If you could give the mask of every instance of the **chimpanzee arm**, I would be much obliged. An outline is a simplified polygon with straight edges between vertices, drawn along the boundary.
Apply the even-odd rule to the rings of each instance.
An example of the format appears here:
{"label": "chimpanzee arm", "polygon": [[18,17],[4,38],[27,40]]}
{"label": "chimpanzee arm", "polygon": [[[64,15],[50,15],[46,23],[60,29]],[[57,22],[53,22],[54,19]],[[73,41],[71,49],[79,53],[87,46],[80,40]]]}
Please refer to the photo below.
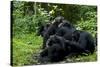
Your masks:
{"label": "chimpanzee arm", "polygon": [[48,54],[48,49],[46,47],[40,54],[41,57],[47,56]]}

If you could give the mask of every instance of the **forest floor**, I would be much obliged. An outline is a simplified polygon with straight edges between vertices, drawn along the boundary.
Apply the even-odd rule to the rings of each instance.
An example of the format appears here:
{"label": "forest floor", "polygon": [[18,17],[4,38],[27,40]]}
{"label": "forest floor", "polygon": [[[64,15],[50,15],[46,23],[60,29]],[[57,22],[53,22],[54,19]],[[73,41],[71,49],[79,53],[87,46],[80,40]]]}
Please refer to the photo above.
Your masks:
{"label": "forest floor", "polygon": [[[43,41],[41,40],[43,40],[41,36],[37,36],[36,34],[23,34],[19,36],[14,36],[12,39],[12,45],[11,43],[12,47],[12,51],[11,49],[12,53],[12,62],[13,66],[28,65],[34,65],[41,64],[37,61],[39,60],[36,58],[39,54],[41,50],[42,44]],[[85,56],[82,56],[80,55],[76,57],[77,56],[66,57],[68,58],[63,61],[57,63],[69,63],[84,62],[93,62],[97,61],[97,54],[95,51],[94,54],[89,55]]]}

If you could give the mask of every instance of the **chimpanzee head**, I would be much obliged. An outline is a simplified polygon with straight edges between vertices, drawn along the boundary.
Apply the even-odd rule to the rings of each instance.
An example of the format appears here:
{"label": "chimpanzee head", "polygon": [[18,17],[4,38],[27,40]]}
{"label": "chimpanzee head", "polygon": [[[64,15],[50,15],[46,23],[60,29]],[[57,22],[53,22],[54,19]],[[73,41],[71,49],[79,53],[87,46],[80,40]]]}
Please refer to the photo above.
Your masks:
{"label": "chimpanzee head", "polygon": [[46,47],[49,47],[55,44],[58,44],[60,47],[64,47],[64,42],[62,41],[64,41],[62,37],[55,35],[54,35],[50,36],[51,37],[47,40],[46,44]]}
{"label": "chimpanzee head", "polygon": [[55,24],[57,24],[62,23],[62,22],[64,19],[65,18],[61,16],[57,16],[59,17],[56,17],[52,23]]}
{"label": "chimpanzee head", "polygon": [[63,20],[62,23],[60,23],[58,27],[63,27],[74,28],[74,27],[69,21],[65,20]]}

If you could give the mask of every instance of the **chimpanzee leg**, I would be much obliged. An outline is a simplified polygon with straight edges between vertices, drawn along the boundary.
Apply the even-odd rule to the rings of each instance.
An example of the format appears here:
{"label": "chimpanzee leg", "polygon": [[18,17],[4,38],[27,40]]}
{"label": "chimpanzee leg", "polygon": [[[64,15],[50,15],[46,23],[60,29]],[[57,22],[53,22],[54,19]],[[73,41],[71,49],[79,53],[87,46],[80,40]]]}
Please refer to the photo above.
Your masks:
{"label": "chimpanzee leg", "polygon": [[84,48],[86,47],[82,47],[81,44],[77,43],[78,42],[70,41],[66,40],[65,43],[66,41],[66,47],[67,45],[72,47],[75,48],[81,52],[83,52],[88,53],[89,51]]}

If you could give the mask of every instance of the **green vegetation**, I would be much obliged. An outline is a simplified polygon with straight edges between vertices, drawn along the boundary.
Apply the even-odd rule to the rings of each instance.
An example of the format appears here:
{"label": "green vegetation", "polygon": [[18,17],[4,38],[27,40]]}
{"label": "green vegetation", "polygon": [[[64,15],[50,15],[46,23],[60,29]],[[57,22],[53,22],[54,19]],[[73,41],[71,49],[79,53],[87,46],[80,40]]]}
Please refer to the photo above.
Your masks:
{"label": "green vegetation", "polygon": [[95,52],[94,54],[85,56],[77,55],[79,56],[74,56],[67,58],[66,62],[92,62],[97,60],[96,56],[97,57],[96,53]]}
{"label": "green vegetation", "polygon": [[[73,24],[75,25],[77,29],[82,30],[88,31],[89,32],[95,37],[97,33],[97,7],[95,6],[74,5],[62,4],[39,3],[30,2],[18,1],[13,1],[12,4],[12,20],[11,24],[13,25],[12,28],[12,37],[13,35],[12,42],[12,65],[17,66],[24,65],[28,65],[39,64],[37,59],[36,56],[38,56],[39,52],[41,51],[42,43],[43,40],[41,36],[37,36],[38,27],[42,24],[48,23],[49,20],[59,15],[61,15],[63,16]],[[61,62],[80,62],[95,61],[97,60],[97,56],[96,51],[94,54],[87,56],[73,56],[68,58]]]}
{"label": "green vegetation", "polygon": [[22,37],[18,37],[17,39],[17,37],[13,38],[13,45],[12,43],[13,47],[12,50],[13,48],[13,65],[23,65],[32,64],[30,63],[36,64],[37,62],[38,61],[34,59],[33,61],[34,56],[38,55],[41,47],[42,42],[42,38],[39,36],[34,35],[36,34],[24,34],[26,35],[22,35]]}

